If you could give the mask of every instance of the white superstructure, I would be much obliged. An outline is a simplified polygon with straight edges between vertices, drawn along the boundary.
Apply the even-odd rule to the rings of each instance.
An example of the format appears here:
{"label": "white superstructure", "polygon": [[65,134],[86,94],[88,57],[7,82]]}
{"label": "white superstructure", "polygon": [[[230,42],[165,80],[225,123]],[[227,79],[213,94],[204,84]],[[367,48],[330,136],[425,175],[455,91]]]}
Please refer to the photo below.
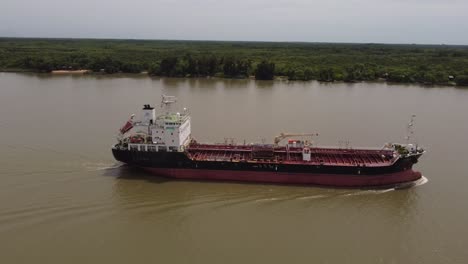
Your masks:
{"label": "white superstructure", "polygon": [[162,96],[161,114],[157,115],[156,110],[149,105],[144,105],[141,115],[140,120],[133,121],[133,128],[123,135],[123,141],[129,143],[128,145],[129,149],[142,148],[138,145],[145,144],[144,148],[151,148],[152,151],[163,151],[180,152],[184,151],[185,146],[189,144],[191,136],[191,130],[190,117],[186,109],[184,109],[183,113],[173,112],[171,108],[172,104],[176,102],[176,98],[172,96]]}

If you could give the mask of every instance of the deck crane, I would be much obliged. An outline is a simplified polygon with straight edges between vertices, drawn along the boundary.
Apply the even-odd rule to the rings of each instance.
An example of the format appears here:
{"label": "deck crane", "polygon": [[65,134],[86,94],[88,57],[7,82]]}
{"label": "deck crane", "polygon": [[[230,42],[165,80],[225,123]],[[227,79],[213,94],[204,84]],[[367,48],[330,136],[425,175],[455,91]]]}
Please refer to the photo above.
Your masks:
{"label": "deck crane", "polygon": [[316,133],[301,133],[297,134],[289,133],[279,133],[281,134],[274,138],[274,144],[276,145],[284,139],[290,137],[301,136],[310,136],[310,137],[314,136],[318,136],[320,134]]}

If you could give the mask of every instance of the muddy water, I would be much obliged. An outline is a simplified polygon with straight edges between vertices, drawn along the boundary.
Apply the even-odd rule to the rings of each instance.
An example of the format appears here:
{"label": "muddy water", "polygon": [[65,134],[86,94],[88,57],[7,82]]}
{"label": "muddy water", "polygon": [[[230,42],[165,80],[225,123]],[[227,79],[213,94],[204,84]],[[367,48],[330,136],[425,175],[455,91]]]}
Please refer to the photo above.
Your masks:
{"label": "muddy water", "polygon": [[[468,236],[468,191],[468,139],[468,90],[443,87],[425,87],[376,83],[342,84],[322,84],[315,82],[258,82],[250,80],[186,79],[155,79],[133,76],[59,76],[0,73],[0,257],[2,263],[134,263],[143,262],[166,263],[466,263]],[[317,144],[334,145],[349,142],[350,146],[379,146],[388,141],[403,141],[406,133],[405,126],[411,114],[416,114],[416,141],[427,148],[427,152],[416,166],[428,180],[426,184],[403,190],[357,190],[252,184],[174,181],[150,176],[143,172],[122,166],[114,161],[110,152],[117,130],[131,113],[135,113],[146,103],[159,104],[161,94],[177,95],[180,107],[188,107],[192,116],[192,134],[199,141],[223,142],[225,138],[234,138],[238,142],[270,142],[279,132],[318,132]]]}

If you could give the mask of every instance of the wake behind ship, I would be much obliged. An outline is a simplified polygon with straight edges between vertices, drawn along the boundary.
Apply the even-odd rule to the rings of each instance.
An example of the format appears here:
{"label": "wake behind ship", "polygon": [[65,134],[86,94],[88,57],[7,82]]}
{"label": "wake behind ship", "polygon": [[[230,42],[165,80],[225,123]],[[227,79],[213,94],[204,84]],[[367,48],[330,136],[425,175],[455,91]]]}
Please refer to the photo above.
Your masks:
{"label": "wake behind ship", "polygon": [[412,167],[425,151],[414,144],[398,144],[390,143],[379,149],[327,148],[316,146],[311,141],[289,139],[285,145],[279,145],[283,139],[295,137],[310,137],[316,134],[287,134],[283,133],[276,137],[273,144],[213,144],[199,143],[191,137],[191,121],[189,113],[185,108],[181,113],[172,111],[172,105],[176,100],[174,96],[163,96],[160,115],[156,114],[155,108],[145,104],[139,120],[134,120],[134,115],[120,130],[117,143],[111,149],[116,159],[129,165],[139,167],[157,175],[172,178],[182,179],[235,181],[292,184],[308,184],[341,187],[363,187],[388,186],[413,182],[421,178],[421,173],[413,170]]}

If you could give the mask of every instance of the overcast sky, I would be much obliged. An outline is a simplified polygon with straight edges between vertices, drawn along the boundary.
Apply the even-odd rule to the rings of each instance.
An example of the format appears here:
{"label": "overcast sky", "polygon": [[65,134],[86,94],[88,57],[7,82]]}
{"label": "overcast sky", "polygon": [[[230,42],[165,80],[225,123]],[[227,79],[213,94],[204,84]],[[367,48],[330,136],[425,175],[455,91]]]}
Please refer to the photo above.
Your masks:
{"label": "overcast sky", "polygon": [[468,44],[468,0],[291,0],[108,0],[0,0],[0,36],[18,37],[103,38],[212,40],[281,41],[387,43]]}

